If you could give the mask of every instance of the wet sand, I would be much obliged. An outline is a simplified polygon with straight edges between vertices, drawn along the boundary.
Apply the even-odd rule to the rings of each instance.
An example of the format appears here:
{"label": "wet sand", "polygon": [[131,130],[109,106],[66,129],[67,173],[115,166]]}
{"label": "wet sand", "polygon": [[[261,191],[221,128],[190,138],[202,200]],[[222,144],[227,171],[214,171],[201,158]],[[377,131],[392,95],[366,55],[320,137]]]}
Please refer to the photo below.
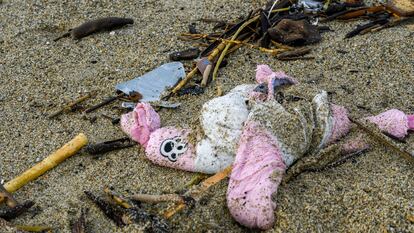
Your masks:
{"label": "wet sand", "polygon": [[[93,124],[78,112],[65,114],[53,120],[46,118],[49,113],[85,92],[96,91],[99,95],[84,106],[90,106],[113,94],[115,85],[151,70],[168,61],[168,53],[190,47],[191,43],[178,40],[177,35],[188,30],[188,24],[196,22],[199,32],[211,32],[213,25],[197,22],[202,17],[234,20],[263,5],[265,1],[187,1],[183,0],[165,1],[144,0],[139,1],[3,1],[0,5],[0,146],[0,176],[7,181],[29,168],[81,132],[85,133],[92,143],[123,137],[121,129],[100,114],[119,116],[118,104],[113,104],[88,115],[98,117]],[[315,60],[279,61],[270,56],[248,48],[242,48],[230,56],[229,65],[219,71],[224,93],[241,83],[253,83],[256,64],[268,64],[276,70],[280,69],[304,83],[309,83],[331,92],[334,103],[346,106],[355,117],[369,116],[391,108],[397,108],[407,112],[414,112],[414,40],[414,28],[408,24],[345,40],[344,35],[362,21],[326,23],[335,31],[323,34],[323,42],[312,46]],[[277,221],[272,231],[277,232],[414,232],[414,224],[407,220],[407,215],[414,215],[414,168],[394,152],[381,145],[373,144],[372,150],[340,166],[321,172],[304,173],[288,184],[280,187],[278,197]],[[78,215],[81,207],[89,207],[88,223],[90,232],[140,232],[142,226],[135,225],[120,229],[103,215],[83,194],[83,189],[101,193],[104,186],[111,186],[123,194],[142,193],[172,193],[191,179],[193,174],[154,165],[145,159],[143,151],[136,147],[110,153],[97,160],[83,152],[76,155],[35,181],[23,187],[15,195],[18,200],[33,199],[40,210],[36,215],[27,213],[12,222],[16,224],[41,224],[53,226],[56,232],[70,232],[70,224]],[[226,207],[225,196],[227,185],[226,179],[208,192],[205,199],[193,209],[175,216],[172,220],[173,232],[250,232],[233,221]],[[55,43],[53,39],[86,20],[105,16],[132,17],[135,21],[134,25],[117,30],[114,35],[104,32],[87,37],[76,43],[68,37]],[[203,95],[178,97],[171,100],[183,103],[179,109],[159,111],[163,125],[187,127],[196,122],[203,102],[215,97],[215,88],[211,85]],[[145,206],[152,211],[162,210],[166,205]],[[414,151],[414,135],[407,139],[408,146]]]}

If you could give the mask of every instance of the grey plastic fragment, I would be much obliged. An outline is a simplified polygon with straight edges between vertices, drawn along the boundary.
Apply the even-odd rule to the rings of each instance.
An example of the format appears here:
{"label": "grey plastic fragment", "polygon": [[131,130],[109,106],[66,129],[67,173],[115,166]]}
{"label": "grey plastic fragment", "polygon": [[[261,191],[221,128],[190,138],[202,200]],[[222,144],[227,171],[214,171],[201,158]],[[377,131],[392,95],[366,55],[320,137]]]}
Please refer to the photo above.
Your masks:
{"label": "grey plastic fragment", "polygon": [[116,89],[128,95],[134,91],[139,93],[143,96],[140,102],[159,101],[163,93],[163,92],[175,86],[181,79],[185,77],[185,71],[182,62],[172,62],[160,66],[157,68],[139,77],[137,77],[132,80],[118,84],[116,85]]}

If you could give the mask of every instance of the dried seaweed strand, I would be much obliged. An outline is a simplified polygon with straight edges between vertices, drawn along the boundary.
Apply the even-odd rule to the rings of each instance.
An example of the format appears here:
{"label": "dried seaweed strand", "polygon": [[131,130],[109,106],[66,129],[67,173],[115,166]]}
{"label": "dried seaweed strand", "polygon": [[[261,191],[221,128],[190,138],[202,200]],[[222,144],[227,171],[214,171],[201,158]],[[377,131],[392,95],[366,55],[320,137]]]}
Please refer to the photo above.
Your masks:
{"label": "dried seaweed strand", "polygon": [[[216,80],[219,67],[232,43],[228,43],[225,47],[220,56],[215,66],[213,73],[213,81],[215,81]],[[232,41],[236,40],[238,35],[240,34],[242,30],[252,23],[256,21],[260,18],[260,16],[256,16],[247,21],[241,26],[240,27],[231,38]]]}

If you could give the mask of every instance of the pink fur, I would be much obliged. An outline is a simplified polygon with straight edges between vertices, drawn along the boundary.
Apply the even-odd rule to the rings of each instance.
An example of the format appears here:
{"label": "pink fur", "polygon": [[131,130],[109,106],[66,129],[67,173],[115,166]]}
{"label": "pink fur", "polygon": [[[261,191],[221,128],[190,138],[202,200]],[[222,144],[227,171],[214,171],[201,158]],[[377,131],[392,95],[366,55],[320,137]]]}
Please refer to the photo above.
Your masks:
{"label": "pink fur", "polygon": [[414,115],[407,115],[408,125],[408,126],[410,130],[414,130]]}
{"label": "pink fur", "polygon": [[328,139],[328,143],[331,143],[337,141],[348,133],[351,127],[351,123],[348,117],[348,112],[346,108],[338,105],[332,104],[331,107],[332,115],[334,119],[334,123],[330,138]]}
{"label": "pink fur", "polygon": [[286,75],[283,71],[273,72],[271,68],[267,65],[258,65],[256,71],[256,81],[259,83],[266,83],[268,86],[268,100],[274,98],[273,80],[276,79],[288,79],[293,83],[298,85],[298,81],[292,77]]}
{"label": "pink fur", "polygon": [[121,128],[132,140],[136,141],[145,147],[150,137],[150,134],[157,129],[160,128],[160,118],[157,112],[152,108],[150,104],[146,103],[138,103],[132,112],[122,115],[121,120]]}
{"label": "pink fur", "polygon": [[409,127],[409,122],[411,123],[405,113],[399,110],[395,109],[391,109],[378,115],[370,117],[365,118],[373,123],[377,125],[381,131],[385,132],[394,136],[398,138],[403,138],[407,135],[407,131],[412,127]]}
{"label": "pink fur", "polygon": [[[251,228],[269,229],[273,226],[274,220],[274,210],[276,207],[276,203],[272,201],[272,194],[276,193],[286,167],[283,161],[275,138],[267,131],[253,122],[248,122],[245,127],[240,140],[239,146],[230,179],[227,195],[227,204],[230,211],[235,220],[244,225]],[[270,177],[276,171],[277,173],[276,177]]]}

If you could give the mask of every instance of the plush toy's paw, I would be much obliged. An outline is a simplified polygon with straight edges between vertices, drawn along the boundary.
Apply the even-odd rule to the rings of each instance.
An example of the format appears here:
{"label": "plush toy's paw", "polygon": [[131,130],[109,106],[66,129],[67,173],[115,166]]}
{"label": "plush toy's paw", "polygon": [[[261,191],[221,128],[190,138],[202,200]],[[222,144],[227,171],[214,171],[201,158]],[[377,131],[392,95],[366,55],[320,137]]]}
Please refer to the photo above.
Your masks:
{"label": "plush toy's paw", "polygon": [[391,109],[378,115],[365,118],[369,121],[377,125],[380,130],[393,136],[400,139],[404,138],[407,134],[409,130],[414,130],[414,115],[407,115],[403,112],[399,110],[395,109]]}
{"label": "plush toy's paw", "polygon": [[227,205],[234,219],[243,225],[252,228],[268,229],[272,227],[274,222],[274,210],[276,207],[276,203],[272,201],[272,195],[276,192],[286,168],[281,156],[281,153],[277,145],[276,139],[268,132],[253,122],[246,123],[246,125],[241,138],[229,183],[227,195]]}
{"label": "plush toy's paw", "polygon": [[122,115],[120,124],[123,131],[133,140],[139,143],[145,147],[150,137],[150,134],[157,129],[160,128],[160,118],[157,112],[152,108],[150,104],[146,103],[138,103],[132,112]]}

